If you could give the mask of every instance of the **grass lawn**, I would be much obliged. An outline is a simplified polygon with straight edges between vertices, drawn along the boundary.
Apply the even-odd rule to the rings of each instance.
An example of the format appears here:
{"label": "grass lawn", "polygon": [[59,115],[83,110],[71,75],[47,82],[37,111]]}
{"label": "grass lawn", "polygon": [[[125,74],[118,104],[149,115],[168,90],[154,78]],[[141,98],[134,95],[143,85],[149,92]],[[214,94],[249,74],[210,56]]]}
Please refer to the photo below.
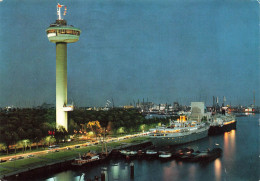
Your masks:
{"label": "grass lawn", "polygon": [[0,167],[0,175],[4,175],[13,171],[13,169],[11,169]]}
{"label": "grass lawn", "polygon": [[36,157],[34,158],[30,158],[21,160],[9,161],[2,163],[1,162],[0,169],[0,174],[2,175],[6,174],[15,170],[27,168],[39,165],[39,164],[43,164],[48,163],[44,160],[40,159]]}
{"label": "grass lawn", "polygon": [[120,143],[140,143],[144,141],[148,141],[149,137],[137,137],[135,138],[128,139],[120,141],[118,142]]}
{"label": "grass lawn", "polygon": [[[0,164],[0,175],[3,175],[11,172],[15,170],[11,168],[19,169],[23,169],[32,167],[41,164],[45,164],[57,161],[72,159],[79,156],[79,152],[81,155],[89,151],[92,151],[101,152],[102,148],[102,145],[95,145],[93,146],[86,146],[88,147],[81,146],[80,148],[76,148],[69,150],[61,150],[60,152],[56,152],[48,153],[39,157],[36,156],[31,158],[27,158],[19,160],[13,161],[8,161]],[[135,138],[127,139],[116,142],[111,142],[106,145],[112,149],[126,144],[133,143],[140,143],[144,141],[148,140],[148,137],[137,137]]]}

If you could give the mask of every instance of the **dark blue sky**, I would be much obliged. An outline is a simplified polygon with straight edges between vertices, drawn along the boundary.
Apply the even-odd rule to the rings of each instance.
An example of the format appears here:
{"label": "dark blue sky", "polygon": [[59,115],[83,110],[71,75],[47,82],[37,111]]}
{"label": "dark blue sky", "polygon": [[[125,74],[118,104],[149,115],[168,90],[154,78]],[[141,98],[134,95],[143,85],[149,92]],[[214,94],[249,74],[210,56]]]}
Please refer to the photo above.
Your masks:
{"label": "dark blue sky", "polygon": [[[211,104],[213,95],[221,97],[226,96],[228,103],[249,105],[253,103],[253,90],[256,94],[256,104],[259,105],[260,97],[260,69],[258,48],[259,44],[259,6],[257,1],[243,0],[174,0],[161,1],[157,0],[68,0],[59,2],[68,6],[68,12],[65,18],[69,23],[81,29],[82,33],[78,42],[68,45],[68,99],[82,106],[104,106],[107,100],[113,98],[116,105],[124,105],[144,98],[157,103],[171,103],[176,100],[183,104],[188,104],[192,101],[204,101]],[[49,42],[46,35],[45,30],[56,18],[56,1],[50,0],[3,0],[0,5],[0,106],[12,105],[23,106],[38,105],[44,102],[55,103],[55,44]]]}

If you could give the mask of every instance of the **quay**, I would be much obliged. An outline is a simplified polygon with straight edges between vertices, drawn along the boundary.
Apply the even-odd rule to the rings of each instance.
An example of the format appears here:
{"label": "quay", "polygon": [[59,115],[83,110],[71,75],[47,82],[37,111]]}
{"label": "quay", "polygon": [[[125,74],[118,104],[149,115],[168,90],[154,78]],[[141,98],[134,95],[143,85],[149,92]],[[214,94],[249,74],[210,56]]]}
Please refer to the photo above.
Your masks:
{"label": "quay", "polygon": [[[23,168],[15,169],[13,166],[12,171],[11,171],[7,173],[1,173],[0,178],[2,180],[14,180],[19,178],[20,177],[25,178],[32,177],[36,176],[45,172],[56,172],[58,171],[72,169],[73,167],[71,163],[79,156],[77,156],[79,152],[78,150],[77,153],[72,156],[67,158],[68,159],[49,160],[47,161],[51,161],[47,163],[45,162],[39,163],[36,165]],[[153,144],[144,137],[142,139],[138,138],[133,138],[133,143],[126,143],[122,141],[121,143],[116,146],[112,148],[112,150],[127,149],[131,148],[133,149],[143,147],[145,147],[150,145]],[[94,146],[93,146],[87,149],[90,150],[92,149],[95,150],[101,146],[100,145]],[[1,163],[0,168],[6,168]],[[80,149],[76,149],[74,150],[70,150],[70,152],[74,151]],[[44,158],[38,157],[42,160]],[[22,161],[24,160],[20,160],[18,161]],[[54,154],[56,153],[51,153]]]}

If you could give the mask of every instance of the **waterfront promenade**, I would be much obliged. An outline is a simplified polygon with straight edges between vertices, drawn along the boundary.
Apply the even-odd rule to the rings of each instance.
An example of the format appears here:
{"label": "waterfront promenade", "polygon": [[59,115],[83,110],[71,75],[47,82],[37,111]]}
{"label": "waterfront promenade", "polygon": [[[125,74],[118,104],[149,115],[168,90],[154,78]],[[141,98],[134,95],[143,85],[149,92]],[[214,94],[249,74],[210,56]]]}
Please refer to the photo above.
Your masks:
{"label": "waterfront promenade", "polygon": [[[40,151],[12,156],[1,157],[1,159],[8,161],[0,164],[0,178],[2,178],[13,175],[39,168],[41,167],[55,165],[55,164],[73,160],[81,154],[81,155],[89,151],[102,152],[102,144],[98,144],[98,142],[92,142],[94,143],[89,143],[77,144],[56,149]],[[106,140],[108,149],[110,151],[114,149],[122,148],[148,141],[148,138],[144,135],[148,133],[140,133],[138,134],[134,134]],[[13,161],[9,161],[9,158],[17,158],[21,156],[25,159],[17,159]],[[33,155],[35,157],[27,158],[28,155]],[[76,146],[80,148],[76,148]]]}

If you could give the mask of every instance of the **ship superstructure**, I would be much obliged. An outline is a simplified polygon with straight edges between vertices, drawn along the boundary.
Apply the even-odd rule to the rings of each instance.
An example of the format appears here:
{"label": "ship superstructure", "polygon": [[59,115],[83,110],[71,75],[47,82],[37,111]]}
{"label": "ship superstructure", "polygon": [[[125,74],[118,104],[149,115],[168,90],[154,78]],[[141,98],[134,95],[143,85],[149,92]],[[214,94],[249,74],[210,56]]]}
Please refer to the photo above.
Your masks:
{"label": "ship superstructure", "polygon": [[213,116],[212,121],[210,124],[209,133],[209,135],[221,134],[222,133],[231,131],[232,129],[236,129],[236,121],[235,116],[228,114],[217,114]]}
{"label": "ship superstructure", "polygon": [[170,121],[170,123],[168,127],[162,126],[163,127],[158,127],[150,130],[151,132],[149,135],[154,145],[175,145],[182,144],[198,140],[207,137],[209,128],[208,121],[210,118],[209,114],[205,114],[205,106],[203,102],[192,102],[191,105],[191,113],[189,117],[184,116],[180,116],[180,118],[175,121]]}

